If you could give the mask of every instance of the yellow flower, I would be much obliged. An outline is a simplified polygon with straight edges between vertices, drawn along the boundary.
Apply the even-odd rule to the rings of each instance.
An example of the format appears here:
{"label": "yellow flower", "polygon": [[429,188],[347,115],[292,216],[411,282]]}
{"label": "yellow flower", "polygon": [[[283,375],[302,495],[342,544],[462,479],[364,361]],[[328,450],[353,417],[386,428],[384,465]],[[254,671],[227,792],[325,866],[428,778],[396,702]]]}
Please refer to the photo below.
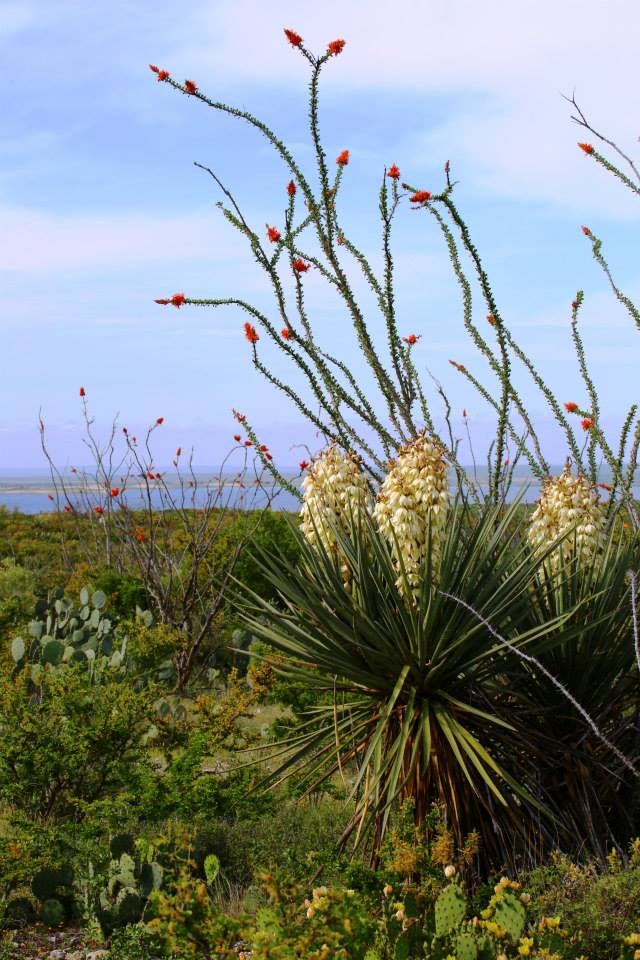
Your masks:
{"label": "yellow flower", "polygon": [[522,937],[520,940],[518,948],[518,953],[522,956],[529,956],[532,947],[534,943],[533,938]]}
{"label": "yellow flower", "polygon": [[629,946],[635,946],[640,945],[640,933],[633,933],[624,938],[624,943]]}

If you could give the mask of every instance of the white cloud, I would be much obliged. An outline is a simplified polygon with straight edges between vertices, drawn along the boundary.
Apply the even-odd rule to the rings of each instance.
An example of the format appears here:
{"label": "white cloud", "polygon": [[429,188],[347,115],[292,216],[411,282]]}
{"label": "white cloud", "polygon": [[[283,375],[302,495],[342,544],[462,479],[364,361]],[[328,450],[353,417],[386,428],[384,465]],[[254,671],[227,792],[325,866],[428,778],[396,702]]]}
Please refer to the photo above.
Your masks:
{"label": "white cloud", "polygon": [[407,7],[402,16],[395,15],[386,0],[327,0],[322,4],[301,4],[288,0],[269,5],[256,0],[235,0],[234,4],[206,3],[193,13],[196,40],[173,51],[172,64],[198,76],[202,86],[222,74],[267,85],[301,86],[308,72],[308,64],[284,39],[281,28],[288,26],[300,32],[311,50],[321,51],[329,40],[339,36],[348,40],[344,53],[327,64],[322,83],[334,88],[397,90],[406,102],[415,93],[473,93],[477,107],[452,114],[450,121],[434,130],[426,118],[416,118],[413,156],[403,158],[416,163],[428,155],[439,163],[448,158],[465,171],[465,179],[494,193],[552,202],[578,210],[604,212],[625,218],[639,215],[625,190],[576,150],[576,141],[594,137],[570,122],[570,109],[561,96],[577,90],[578,101],[594,124],[637,156],[637,129],[630,128],[630,119],[637,115],[640,99],[636,80],[637,38],[640,26],[640,7],[625,0],[520,0],[452,0],[448,3],[420,0]]}
{"label": "white cloud", "polygon": [[91,267],[110,267],[152,262],[231,259],[245,252],[245,244],[211,214],[198,214],[168,217],[134,214],[130,215],[58,214],[23,208],[0,208],[0,218],[3,228],[0,238],[0,270],[23,272],[57,271]]}

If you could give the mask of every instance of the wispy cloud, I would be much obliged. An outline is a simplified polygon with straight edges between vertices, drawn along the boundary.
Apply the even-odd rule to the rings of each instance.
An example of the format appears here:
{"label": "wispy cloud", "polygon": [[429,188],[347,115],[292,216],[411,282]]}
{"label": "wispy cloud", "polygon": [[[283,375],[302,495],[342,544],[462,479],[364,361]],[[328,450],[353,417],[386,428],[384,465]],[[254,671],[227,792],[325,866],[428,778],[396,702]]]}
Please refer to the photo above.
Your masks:
{"label": "wispy cloud", "polygon": [[414,4],[408,17],[390,15],[387,3],[356,0],[347,5],[338,0],[303,6],[290,0],[272,6],[256,0],[236,0],[233,5],[205,3],[192,11],[196,40],[178,45],[171,58],[180,68],[196,70],[203,83],[223,75],[247,81],[258,73],[264,86],[300,85],[308,65],[282,36],[282,26],[294,25],[312,50],[321,50],[335,35],[348,39],[344,54],[327,65],[323,82],[332,90],[396,90],[401,97],[473,92],[475,106],[470,110],[467,104],[434,129],[428,118],[416,117],[412,131],[415,150],[406,158],[416,163],[428,156],[452,160],[468,180],[495,194],[546,201],[572,208],[631,218],[640,216],[619,185],[608,182],[575,148],[575,140],[586,139],[583,131],[569,123],[570,107],[561,97],[577,91],[579,101],[594,122],[632,151],[638,131],[628,125],[636,83],[637,36],[640,25],[640,9],[626,0],[609,0],[605,10],[599,0],[519,0],[518,4],[500,0],[480,4],[475,0]]}
{"label": "wispy cloud", "polygon": [[3,227],[0,237],[0,270],[38,273],[45,271],[75,270],[88,267],[111,267],[153,262],[234,259],[244,247],[238,238],[215,217],[203,214],[166,217],[135,214],[126,215],[55,214],[39,210],[0,208],[0,217]]}

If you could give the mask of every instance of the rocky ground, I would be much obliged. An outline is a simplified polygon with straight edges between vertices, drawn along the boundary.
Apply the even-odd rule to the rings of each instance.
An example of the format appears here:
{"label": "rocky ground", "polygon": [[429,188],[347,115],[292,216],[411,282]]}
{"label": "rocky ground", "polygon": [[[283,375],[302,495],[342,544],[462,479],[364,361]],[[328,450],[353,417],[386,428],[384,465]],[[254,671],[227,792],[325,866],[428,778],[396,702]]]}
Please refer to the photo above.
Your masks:
{"label": "rocky ground", "polygon": [[107,960],[108,952],[94,944],[88,943],[84,934],[78,930],[50,931],[37,925],[23,930],[12,930],[0,944],[0,960],[52,960]]}

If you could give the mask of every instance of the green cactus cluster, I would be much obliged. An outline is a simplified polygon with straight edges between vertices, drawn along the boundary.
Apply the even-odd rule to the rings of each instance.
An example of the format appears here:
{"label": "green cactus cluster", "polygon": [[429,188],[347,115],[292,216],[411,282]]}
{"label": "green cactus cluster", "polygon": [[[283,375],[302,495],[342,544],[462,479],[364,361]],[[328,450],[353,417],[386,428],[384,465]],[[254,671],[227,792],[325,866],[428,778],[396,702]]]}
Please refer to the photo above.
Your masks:
{"label": "green cactus cluster", "polygon": [[[77,605],[65,595],[61,588],[54,589],[46,599],[42,598],[37,601],[34,618],[28,626],[28,637],[16,636],[11,643],[11,652],[17,670],[30,669],[32,682],[39,683],[44,672],[61,669],[70,664],[78,663],[87,667],[96,679],[106,672],[124,672],[128,639],[116,633],[118,619],[104,615],[108,597],[99,589],[91,594],[87,587],[82,587]],[[148,610],[138,614],[150,625],[154,620]]]}
{"label": "green cactus cluster", "polygon": [[461,886],[456,880],[441,891],[435,902],[433,934],[426,955],[438,960],[453,954],[457,960],[495,960],[497,954],[503,952],[502,938],[508,937],[511,944],[517,945],[524,931],[526,919],[526,910],[520,899],[513,891],[519,886],[504,878],[497,886],[486,910],[482,911],[481,918],[467,919],[467,902]]}
{"label": "green cactus cluster", "polygon": [[152,858],[152,850],[148,847],[141,852],[142,844],[137,846],[133,838],[126,833],[113,837],[110,846],[111,858],[108,883],[98,894],[96,906],[97,917],[105,936],[109,936],[114,930],[140,921],[149,897],[162,886],[163,870],[160,864]]}
{"label": "green cactus cluster", "polygon": [[453,882],[443,890],[438,897],[435,906],[435,932],[438,937],[444,936],[460,926],[466,914],[467,906],[464,894],[460,886]]}
{"label": "green cactus cluster", "polygon": [[69,867],[62,868],[44,867],[35,874],[31,882],[31,890],[39,905],[39,918],[46,927],[51,928],[60,926],[71,919],[77,913],[77,904],[74,892],[74,871]]}

